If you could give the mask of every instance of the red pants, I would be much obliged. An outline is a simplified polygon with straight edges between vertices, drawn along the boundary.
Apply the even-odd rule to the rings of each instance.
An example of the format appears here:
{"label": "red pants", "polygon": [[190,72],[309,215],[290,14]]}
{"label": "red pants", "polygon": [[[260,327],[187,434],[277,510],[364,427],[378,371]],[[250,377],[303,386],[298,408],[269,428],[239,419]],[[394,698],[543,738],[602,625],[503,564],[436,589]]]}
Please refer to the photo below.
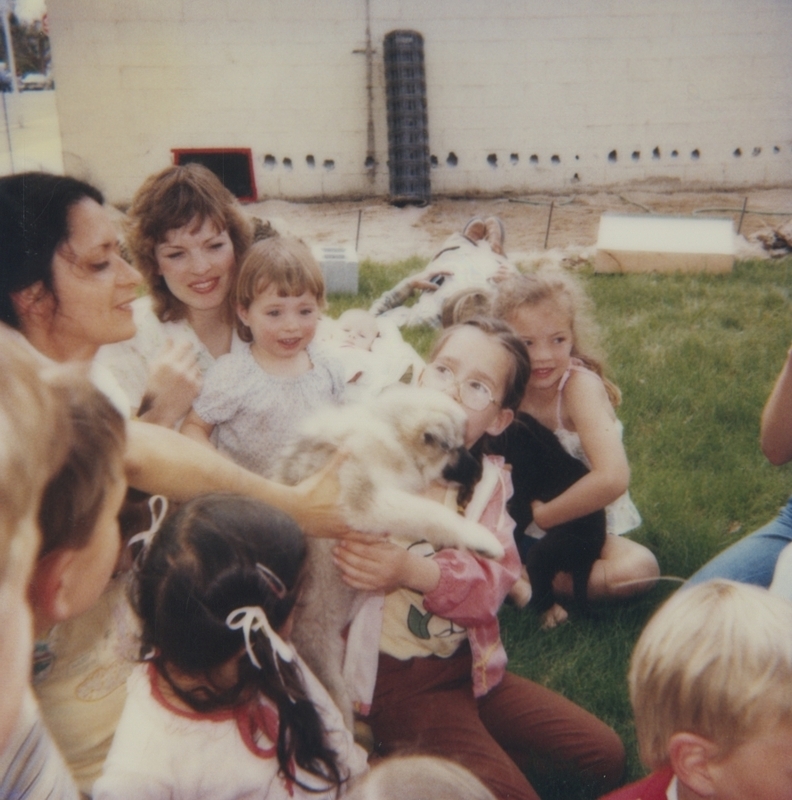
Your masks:
{"label": "red pants", "polygon": [[444,659],[433,656],[402,661],[380,653],[379,668],[372,709],[369,719],[377,752],[384,755],[400,752],[424,753],[451,759],[470,769],[500,800],[540,800],[520,768],[534,764],[545,768],[568,768],[585,777],[601,794],[615,786],[622,775],[625,758],[624,748],[617,734],[600,720],[562,696],[526,679],[507,673],[501,683],[482,698],[476,699],[472,690],[470,649],[466,644],[452,658]]}

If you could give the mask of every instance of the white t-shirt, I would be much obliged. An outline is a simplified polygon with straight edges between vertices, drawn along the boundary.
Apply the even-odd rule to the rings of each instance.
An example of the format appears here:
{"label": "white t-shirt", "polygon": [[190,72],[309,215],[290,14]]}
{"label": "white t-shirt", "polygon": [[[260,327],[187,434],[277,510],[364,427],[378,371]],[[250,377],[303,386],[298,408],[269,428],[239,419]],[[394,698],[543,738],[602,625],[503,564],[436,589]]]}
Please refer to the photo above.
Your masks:
{"label": "white t-shirt", "polygon": [[[198,715],[183,715],[168,709],[153,695],[148,663],[137,666],[128,683],[128,699],[101,777],[94,786],[93,800],[147,800],[179,798],[186,800],[259,800],[265,797],[269,800],[332,800],[335,791],[309,792],[296,785],[289,787],[279,772],[277,757],[257,756],[245,745],[235,718],[215,719]],[[366,754],[353,740],[337,708],[319,682],[303,663],[299,661],[308,697],[315,703],[328,733],[328,744],[336,752],[342,773],[354,777],[367,770]],[[298,778],[307,785],[322,786],[318,779],[301,771]],[[274,743],[263,733],[256,744],[262,749],[267,750]]]}

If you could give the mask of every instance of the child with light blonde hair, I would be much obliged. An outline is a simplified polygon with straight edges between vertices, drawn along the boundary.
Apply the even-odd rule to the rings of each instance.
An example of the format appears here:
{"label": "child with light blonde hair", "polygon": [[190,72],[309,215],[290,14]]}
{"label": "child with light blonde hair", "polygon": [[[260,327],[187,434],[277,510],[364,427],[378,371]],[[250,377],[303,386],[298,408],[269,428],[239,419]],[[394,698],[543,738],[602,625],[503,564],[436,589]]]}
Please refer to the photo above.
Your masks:
{"label": "child with light blonde hair", "polygon": [[629,674],[629,686],[641,759],[653,772],[648,778],[607,795],[608,800],[624,800],[661,798],[730,800],[734,798],[773,800],[792,797],[792,644],[792,604],[760,587],[723,580],[715,580],[680,590],[657,611],[641,634],[633,652]]}
{"label": "child with light blonde hair", "polygon": [[[522,553],[547,530],[605,509],[607,535],[599,557],[593,564],[588,582],[588,595],[592,598],[626,597],[650,588],[660,571],[652,552],[638,543],[620,537],[641,524],[641,518],[628,493],[630,471],[622,440],[622,425],[614,412],[621,399],[619,389],[604,376],[603,360],[599,352],[592,303],[575,277],[559,267],[543,267],[535,272],[519,275],[500,284],[493,302],[493,315],[506,321],[526,343],[531,363],[531,376],[519,408],[518,420],[525,414],[552,430],[566,451],[587,466],[588,472],[556,497],[544,502],[526,497],[521,490],[519,469],[514,470],[515,497],[509,509],[518,523],[516,534]],[[564,621],[568,614],[557,602],[545,615],[547,628]],[[553,583],[554,591],[571,595],[571,574],[560,571]],[[510,453],[503,453],[510,464]]]}
{"label": "child with light blonde hair", "polygon": [[202,390],[181,427],[181,432],[207,445],[211,443],[243,467],[264,476],[269,475],[283,446],[293,434],[298,423],[312,411],[328,403],[341,402],[344,390],[344,378],[341,364],[320,352],[313,344],[320,312],[325,303],[325,285],[321,269],[304,242],[286,237],[274,237],[252,244],[241,266],[235,288],[238,336],[249,346],[220,357],[206,374]]}

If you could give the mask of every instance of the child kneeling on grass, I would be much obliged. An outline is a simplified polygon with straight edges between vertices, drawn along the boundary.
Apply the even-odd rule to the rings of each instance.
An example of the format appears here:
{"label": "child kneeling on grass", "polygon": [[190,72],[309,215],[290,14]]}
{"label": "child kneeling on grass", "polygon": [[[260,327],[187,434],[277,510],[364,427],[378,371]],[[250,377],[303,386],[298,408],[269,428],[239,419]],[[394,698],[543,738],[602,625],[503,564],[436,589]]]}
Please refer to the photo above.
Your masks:
{"label": "child kneeling on grass", "polygon": [[706,797],[715,800],[789,800],[792,792],[792,604],[758,587],[722,580],[714,580],[676,593],[652,618],[638,640],[631,661],[629,684],[641,760],[654,771],[647,778],[611,793],[603,800],[693,800]]}

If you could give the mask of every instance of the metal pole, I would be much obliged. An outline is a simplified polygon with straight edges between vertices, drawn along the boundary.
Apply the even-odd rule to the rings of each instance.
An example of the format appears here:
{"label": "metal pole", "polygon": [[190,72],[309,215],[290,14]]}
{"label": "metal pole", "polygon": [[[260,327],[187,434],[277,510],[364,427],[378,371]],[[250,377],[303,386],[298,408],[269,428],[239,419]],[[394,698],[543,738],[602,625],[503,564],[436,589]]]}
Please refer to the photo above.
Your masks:
{"label": "metal pole", "polygon": [[548,219],[545,238],[544,243],[544,248],[546,251],[549,238],[550,229],[553,212],[554,206],[554,200],[551,202]]}
{"label": "metal pole", "polygon": [[366,0],[365,6],[366,20],[366,48],[365,52],[366,60],[367,126],[367,151],[366,164],[370,181],[373,185],[376,173],[375,135],[373,106],[374,102],[373,95],[373,50],[372,46],[370,0]]}
{"label": "metal pole", "polygon": [[0,14],[2,17],[2,22],[7,58],[7,64],[12,80],[12,93],[18,93],[16,66],[10,27],[10,17],[13,7],[13,0],[0,0]]}
{"label": "metal pole", "polygon": [[746,211],[748,199],[746,195],[743,204],[738,226],[737,232],[738,236],[740,233]]}
{"label": "metal pole", "polygon": [[2,96],[3,102],[4,116],[9,152],[10,170],[11,174],[16,174],[15,169],[13,153],[13,148],[10,125],[6,101],[5,92],[0,92]]}

